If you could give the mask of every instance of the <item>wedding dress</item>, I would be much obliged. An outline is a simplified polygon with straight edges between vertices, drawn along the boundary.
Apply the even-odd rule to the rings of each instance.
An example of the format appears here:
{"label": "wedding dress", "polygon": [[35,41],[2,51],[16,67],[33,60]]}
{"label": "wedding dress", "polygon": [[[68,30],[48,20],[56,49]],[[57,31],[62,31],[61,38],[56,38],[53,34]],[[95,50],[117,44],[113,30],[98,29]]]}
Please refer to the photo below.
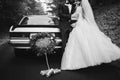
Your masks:
{"label": "wedding dress", "polygon": [[103,32],[100,31],[94,19],[93,13],[90,5],[88,1],[89,0],[82,0],[81,5],[82,6],[77,7],[77,9],[75,13],[72,15],[76,16],[80,16],[78,18],[78,22],[77,20],[76,25],[71,32],[69,36],[68,42],[67,42],[65,50],[63,54],[61,65],[61,70],[72,70],[79,69],[91,66],[100,65],[102,63],[108,63],[114,60],[119,59],[120,59],[120,48],[116,46],[116,45],[112,43],[110,38],[106,36]]}

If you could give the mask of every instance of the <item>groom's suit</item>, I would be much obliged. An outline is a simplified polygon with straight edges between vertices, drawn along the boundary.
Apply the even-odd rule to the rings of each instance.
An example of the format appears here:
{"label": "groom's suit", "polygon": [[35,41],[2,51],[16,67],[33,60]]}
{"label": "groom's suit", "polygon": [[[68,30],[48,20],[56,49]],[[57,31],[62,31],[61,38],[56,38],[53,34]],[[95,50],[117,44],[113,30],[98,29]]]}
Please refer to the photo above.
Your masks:
{"label": "groom's suit", "polygon": [[72,30],[71,23],[72,23],[71,18],[71,13],[72,15],[75,11],[75,5],[73,5],[75,4],[71,5],[71,10],[69,10],[70,8],[65,4],[61,5],[59,5],[59,6],[58,10],[59,8],[58,13],[60,20],[59,19],[60,23],[60,27],[62,32],[61,31],[62,35],[62,40],[63,52],[66,45],[67,40],[69,36],[70,31]]}

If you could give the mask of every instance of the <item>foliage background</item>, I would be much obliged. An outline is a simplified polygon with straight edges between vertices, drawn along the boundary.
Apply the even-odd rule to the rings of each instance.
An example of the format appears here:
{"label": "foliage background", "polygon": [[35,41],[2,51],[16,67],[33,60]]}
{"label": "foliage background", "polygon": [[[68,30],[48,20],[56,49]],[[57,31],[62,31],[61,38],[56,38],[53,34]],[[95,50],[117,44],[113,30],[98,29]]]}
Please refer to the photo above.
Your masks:
{"label": "foliage background", "polygon": [[[98,24],[101,31],[102,31],[108,36],[112,39],[113,43],[118,44],[116,45],[120,46],[120,0],[89,0],[92,6],[95,16],[96,21]],[[0,0],[0,29],[1,27],[0,31],[6,31],[8,32],[11,25],[16,24],[17,24],[17,22],[21,19],[23,15],[38,14],[43,14],[43,11],[40,3],[36,3],[35,0]],[[58,3],[62,0],[55,0],[55,3]]]}

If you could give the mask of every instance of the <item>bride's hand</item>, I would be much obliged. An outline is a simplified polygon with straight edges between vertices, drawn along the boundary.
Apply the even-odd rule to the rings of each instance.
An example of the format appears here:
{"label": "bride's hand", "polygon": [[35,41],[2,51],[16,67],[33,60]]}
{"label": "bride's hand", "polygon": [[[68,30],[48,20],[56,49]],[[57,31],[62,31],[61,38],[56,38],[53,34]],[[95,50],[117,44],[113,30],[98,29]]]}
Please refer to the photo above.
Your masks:
{"label": "bride's hand", "polygon": [[77,20],[78,19],[78,15],[77,14],[73,14],[72,16],[71,14],[71,20]]}
{"label": "bride's hand", "polygon": [[77,17],[75,16],[71,16],[71,20],[77,20]]}
{"label": "bride's hand", "polygon": [[72,23],[71,25],[73,28],[76,27],[76,23]]}

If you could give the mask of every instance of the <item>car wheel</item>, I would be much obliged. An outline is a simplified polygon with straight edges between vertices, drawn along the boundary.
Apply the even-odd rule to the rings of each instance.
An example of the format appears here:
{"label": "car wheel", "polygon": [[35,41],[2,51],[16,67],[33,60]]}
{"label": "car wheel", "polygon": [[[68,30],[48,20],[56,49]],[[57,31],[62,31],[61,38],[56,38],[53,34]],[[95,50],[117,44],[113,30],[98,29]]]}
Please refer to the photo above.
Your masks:
{"label": "car wheel", "polygon": [[14,50],[15,56],[19,57],[26,56],[27,52],[26,54],[26,50],[17,49],[15,48]]}
{"label": "car wheel", "polygon": [[36,56],[35,53],[31,50],[21,49],[17,49],[15,48],[14,50],[15,56],[20,57],[35,57]]}

